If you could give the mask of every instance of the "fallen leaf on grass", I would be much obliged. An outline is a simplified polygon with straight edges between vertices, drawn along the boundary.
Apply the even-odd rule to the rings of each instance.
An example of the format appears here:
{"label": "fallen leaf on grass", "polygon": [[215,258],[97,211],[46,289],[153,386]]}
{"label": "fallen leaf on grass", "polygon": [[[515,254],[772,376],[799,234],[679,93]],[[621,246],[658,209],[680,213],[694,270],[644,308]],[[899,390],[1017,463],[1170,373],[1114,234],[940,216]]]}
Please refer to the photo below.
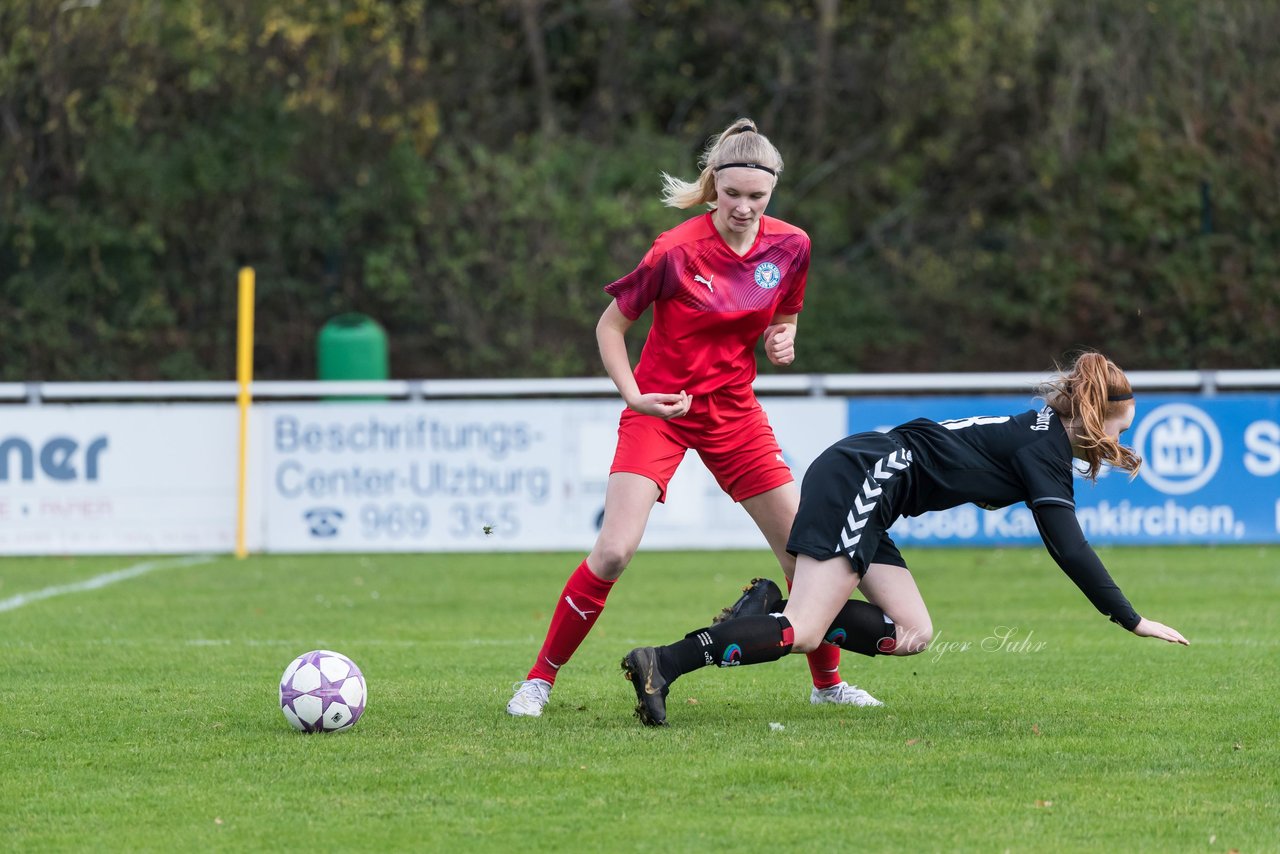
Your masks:
{"label": "fallen leaf on grass", "polygon": [[1050,807],[1054,804],[1052,800],[1035,800],[1034,806],[1038,808],[1045,808]]}

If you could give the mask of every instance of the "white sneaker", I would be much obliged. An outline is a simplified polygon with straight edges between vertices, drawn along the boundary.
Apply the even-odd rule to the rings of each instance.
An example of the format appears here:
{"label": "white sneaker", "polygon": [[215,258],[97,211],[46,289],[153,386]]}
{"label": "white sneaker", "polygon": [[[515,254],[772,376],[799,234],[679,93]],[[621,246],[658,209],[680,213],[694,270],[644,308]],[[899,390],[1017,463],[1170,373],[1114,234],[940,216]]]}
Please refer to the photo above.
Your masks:
{"label": "white sneaker", "polygon": [[525,716],[540,717],[544,708],[548,702],[552,684],[544,680],[536,678],[513,684],[515,694],[506,706],[507,713],[514,716]]}
{"label": "white sneaker", "polygon": [[842,681],[836,685],[825,689],[812,688],[810,699],[811,704],[817,705],[825,703],[830,703],[863,707],[882,706],[882,702],[875,698],[866,691]]}

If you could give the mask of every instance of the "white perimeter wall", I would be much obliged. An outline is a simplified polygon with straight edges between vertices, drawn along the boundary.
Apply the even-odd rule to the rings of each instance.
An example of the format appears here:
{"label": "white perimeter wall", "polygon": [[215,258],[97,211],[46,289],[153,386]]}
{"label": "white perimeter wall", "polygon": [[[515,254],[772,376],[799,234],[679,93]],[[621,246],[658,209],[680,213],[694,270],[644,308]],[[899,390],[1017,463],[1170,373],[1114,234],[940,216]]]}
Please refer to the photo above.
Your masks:
{"label": "white perimeter wall", "polygon": [[[615,400],[461,402],[264,403],[252,408],[247,542],[252,551],[292,552],[585,550],[594,540],[621,408]],[[235,545],[237,469],[237,411],[233,404],[91,404],[4,408],[0,437],[0,554],[227,552]],[[723,494],[695,454],[689,454],[671,485],[667,504],[655,509],[644,543],[653,548],[762,548],[765,542],[743,510]],[[798,480],[812,457],[844,434],[847,405],[841,398],[774,399],[764,403]]]}
{"label": "white perimeter wall", "polygon": [[[264,402],[253,408],[247,488],[247,543],[252,551],[286,552],[587,550],[596,533],[622,405],[615,399],[507,399],[496,400],[382,400],[355,402]],[[86,391],[45,388],[43,403],[0,405],[0,554],[151,553],[230,552],[236,541],[238,414],[234,403],[51,403],[49,394]],[[1086,535],[1097,544],[1144,544],[1280,542],[1280,396],[1273,392],[1230,393],[1142,392],[1131,441],[1145,462],[1136,479],[1102,476],[1097,484],[1077,483],[1077,512]],[[761,397],[798,480],[819,452],[850,430],[886,427],[920,416],[941,419],[1016,411],[1032,402],[1026,390],[1006,396]],[[644,541],[648,549],[764,547],[765,543],[743,510],[723,494],[695,455],[690,453],[670,486],[667,505],[655,508]],[[1034,545],[1040,540],[1025,506],[988,512],[967,505],[898,522],[891,531],[899,545]],[[135,384],[123,392],[155,391]],[[375,394],[366,388],[335,393]]]}

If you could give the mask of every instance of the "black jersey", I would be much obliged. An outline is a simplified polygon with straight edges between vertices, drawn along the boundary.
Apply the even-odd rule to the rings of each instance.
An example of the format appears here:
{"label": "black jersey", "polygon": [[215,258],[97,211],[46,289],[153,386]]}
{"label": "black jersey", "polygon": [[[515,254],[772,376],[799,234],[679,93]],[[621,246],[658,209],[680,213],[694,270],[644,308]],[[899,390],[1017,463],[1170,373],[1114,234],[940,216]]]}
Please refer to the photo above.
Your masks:
{"label": "black jersey", "polygon": [[1026,501],[1033,509],[1043,504],[1055,504],[1074,509],[1071,445],[1060,420],[1050,407],[1011,416],[981,416],[938,422],[925,419],[914,420],[889,431],[914,455],[906,489],[897,509],[902,515],[915,516],[925,512],[945,509],[972,502],[987,510]]}
{"label": "black jersey", "polygon": [[799,508],[787,546],[788,552],[825,560],[844,553],[859,575],[873,562],[906,566],[886,532],[897,518],[973,503],[990,510],[1023,501],[1029,505],[1048,552],[1099,611],[1129,630],[1141,621],[1086,540],[1074,512],[1073,457],[1070,440],[1056,413],[1049,407],[1011,416],[983,416],[940,422],[920,418],[883,433],[862,433],[844,438],[819,455],[805,475]]}

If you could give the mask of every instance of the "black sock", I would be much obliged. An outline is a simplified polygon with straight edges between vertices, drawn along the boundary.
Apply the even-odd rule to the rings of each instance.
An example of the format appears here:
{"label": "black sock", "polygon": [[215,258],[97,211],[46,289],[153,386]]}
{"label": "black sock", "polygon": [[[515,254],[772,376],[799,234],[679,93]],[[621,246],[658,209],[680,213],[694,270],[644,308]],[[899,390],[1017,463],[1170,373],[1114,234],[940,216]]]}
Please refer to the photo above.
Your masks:
{"label": "black sock", "polygon": [[660,670],[669,681],[679,676],[708,665],[716,665],[722,667],[754,664],[777,660],[788,654],[792,646],[794,633],[789,622],[781,615],[756,615],[731,620],[689,633],[683,640],[657,649]]}
{"label": "black sock", "polygon": [[868,656],[892,653],[896,646],[896,624],[878,607],[862,600],[849,600],[833,621],[824,637],[826,642],[835,644],[846,650]]}

